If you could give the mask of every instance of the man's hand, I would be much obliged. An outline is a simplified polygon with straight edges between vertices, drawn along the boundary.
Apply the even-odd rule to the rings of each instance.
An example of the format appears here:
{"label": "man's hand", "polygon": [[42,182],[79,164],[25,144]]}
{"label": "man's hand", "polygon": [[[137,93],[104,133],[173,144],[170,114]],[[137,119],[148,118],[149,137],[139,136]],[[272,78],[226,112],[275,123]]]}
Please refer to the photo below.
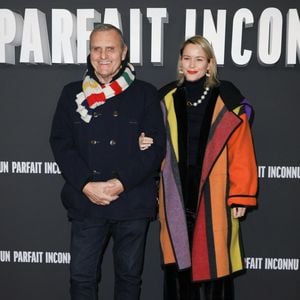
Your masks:
{"label": "man's hand", "polygon": [[110,203],[118,198],[118,194],[116,193],[108,192],[110,191],[114,191],[116,188],[114,182],[106,181],[108,182],[88,182],[84,187],[82,191],[89,199],[89,200],[95,204],[100,205],[109,205]]}
{"label": "man's hand", "polygon": [[123,184],[122,184],[120,180],[113,178],[115,179],[108,180],[107,183],[111,184],[109,188],[108,186],[105,190],[105,192],[112,196],[117,196],[123,192],[124,190]]}

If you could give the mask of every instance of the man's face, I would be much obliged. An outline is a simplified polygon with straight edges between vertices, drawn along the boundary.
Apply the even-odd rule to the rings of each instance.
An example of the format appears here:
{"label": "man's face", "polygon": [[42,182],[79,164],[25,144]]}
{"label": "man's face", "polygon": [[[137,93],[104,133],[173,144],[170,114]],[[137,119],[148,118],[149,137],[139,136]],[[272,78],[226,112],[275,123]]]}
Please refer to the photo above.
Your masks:
{"label": "man's face", "polygon": [[122,48],[122,43],[119,35],[117,31],[113,30],[109,30],[105,31],[99,31],[92,34],[90,41],[90,57],[91,63],[95,71],[96,76],[97,76],[101,83],[109,83],[112,79],[118,72],[120,68],[122,59],[124,60],[127,52],[127,48],[126,46]]}

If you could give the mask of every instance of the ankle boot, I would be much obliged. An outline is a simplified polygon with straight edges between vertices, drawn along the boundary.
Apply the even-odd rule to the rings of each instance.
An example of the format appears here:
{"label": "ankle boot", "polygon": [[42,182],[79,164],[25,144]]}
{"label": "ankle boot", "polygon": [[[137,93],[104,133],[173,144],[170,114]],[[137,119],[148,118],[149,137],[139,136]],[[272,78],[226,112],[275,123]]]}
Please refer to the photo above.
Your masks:
{"label": "ankle boot", "polygon": [[200,298],[199,287],[191,281],[191,269],[178,272],[176,265],[169,265],[164,267],[164,300],[199,300]]}
{"label": "ankle boot", "polygon": [[234,294],[233,281],[231,277],[228,276],[226,277],[215,280],[210,281],[203,283],[204,292],[205,298],[205,300],[234,300]]}

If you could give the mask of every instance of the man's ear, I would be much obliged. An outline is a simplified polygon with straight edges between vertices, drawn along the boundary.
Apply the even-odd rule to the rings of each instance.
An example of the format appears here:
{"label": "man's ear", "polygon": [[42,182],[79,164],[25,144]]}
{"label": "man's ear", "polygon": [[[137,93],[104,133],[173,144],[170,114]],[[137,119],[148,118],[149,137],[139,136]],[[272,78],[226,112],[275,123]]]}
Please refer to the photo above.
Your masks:
{"label": "man's ear", "polygon": [[125,45],[123,50],[122,53],[122,61],[124,61],[125,60],[128,49],[129,48]]}

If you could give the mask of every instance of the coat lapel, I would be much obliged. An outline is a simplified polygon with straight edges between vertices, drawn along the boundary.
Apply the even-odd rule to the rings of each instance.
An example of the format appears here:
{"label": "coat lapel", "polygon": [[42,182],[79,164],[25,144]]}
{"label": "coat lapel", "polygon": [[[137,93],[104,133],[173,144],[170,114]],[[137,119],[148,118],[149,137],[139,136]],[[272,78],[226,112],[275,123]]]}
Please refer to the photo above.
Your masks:
{"label": "coat lapel", "polygon": [[210,129],[208,137],[207,144],[204,156],[203,163],[201,179],[199,189],[200,195],[202,191],[203,186],[206,181],[215,162],[222,151],[231,135],[234,131],[242,122],[240,118],[235,114],[227,109],[220,97],[218,97],[214,110],[212,119],[212,123]]}

